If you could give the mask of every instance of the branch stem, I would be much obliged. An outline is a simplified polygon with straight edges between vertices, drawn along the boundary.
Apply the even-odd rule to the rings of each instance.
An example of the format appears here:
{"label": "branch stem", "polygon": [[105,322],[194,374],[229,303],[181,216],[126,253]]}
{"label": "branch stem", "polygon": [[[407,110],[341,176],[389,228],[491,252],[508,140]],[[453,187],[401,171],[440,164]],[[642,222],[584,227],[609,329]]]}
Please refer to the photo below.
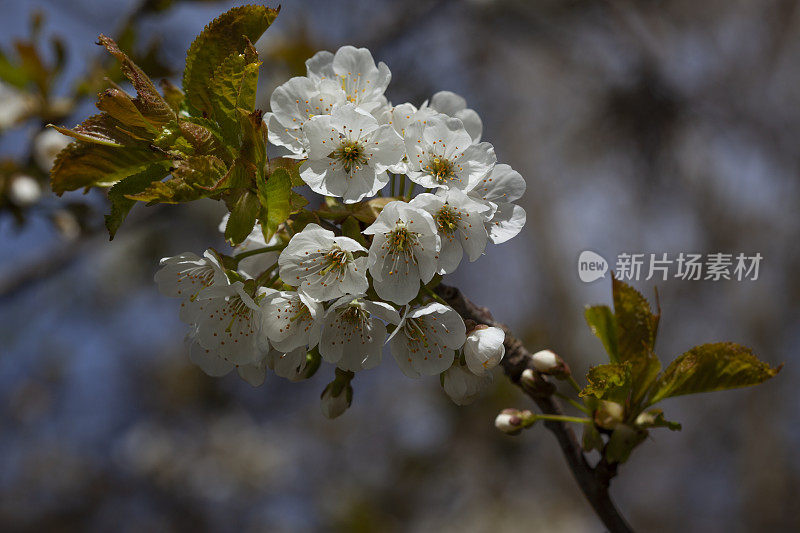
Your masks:
{"label": "branch stem", "polygon": [[544,420],[566,422],[578,423],[583,424],[588,424],[592,423],[592,420],[587,418],[567,416],[563,415],[546,415],[534,414],[533,417],[536,420]]}
{"label": "branch stem", "polygon": [[234,259],[239,260],[255,255],[269,252],[282,250],[287,247],[287,243],[283,243],[256,249],[243,252],[234,255]]}
{"label": "branch stem", "polygon": [[592,412],[588,408],[577,401],[564,394],[559,392],[555,392],[554,395],[562,399],[567,402],[574,407],[588,415],[591,416]]}
{"label": "branch stem", "polygon": [[[590,505],[608,530],[612,533],[633,533],[631,527],[615,506],[610,496],[609,489],[610,481],[617,473],[617,463],[609,463],[602,458],[593,468],[589,463],[571,426],[560,420],[544,420],[544,424],[555,436],[573,476]],[[518,386],[535,402],[542,414],[549,415],[562,416],[563,412],[557,400],[553,396],[556,386],[542,378],[541,386],[534,388],[523,385],[520,381],[520,376],[525,369],[534,369],[529,351],[513,334],[506,326],[495,321],[490,311],[471,302],[456,288],[441,284],[435,288],[436,293],[464,318],[503,329],[506,335],[504,343],[506,350],[506,354],[501,363],[506,375],[512,383]]]}

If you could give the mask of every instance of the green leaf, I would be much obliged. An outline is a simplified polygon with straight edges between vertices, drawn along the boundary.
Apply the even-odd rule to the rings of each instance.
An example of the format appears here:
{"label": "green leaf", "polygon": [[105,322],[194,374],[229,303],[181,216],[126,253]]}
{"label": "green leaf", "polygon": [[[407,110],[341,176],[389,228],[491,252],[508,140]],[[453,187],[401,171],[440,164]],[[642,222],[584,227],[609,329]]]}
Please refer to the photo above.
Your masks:
{"label": "green leaf", "polygon": [[120,226],[135,203],[135,201],[125,197],[125,195],[138,193],[144,190],[155,181],[160,181],[169,174],[168,164],[153,164],[142,171],[118,182],[109,190],[108,195],[111,205],[111,212],[105,216],[105,224],[112,240]]}
{"label": "green leaf", "polygon": [[159,127],[149,121],[142,113],[135,103],[133,98],[119,88],[109,88],[98,95],[97,107],[118,121],[117,127],[124,129],[130,135],[142,140],[152,139],[159,131]]}
{"label": "green leaf", "polygon": [[262,118],[261,111],[249,112],[241,108],[237,108],[242,135],[239,156],[254,165],[259,175],[263,175],[266,164],[267,131]]}
{"label": "green leaf", "polygon": [[612,401],[626,406],[631,391],[632,385],[631,369],[629,364],[606,364],[591,368],[587,374],[588,385],[579,393],[581,397],[590,396],[602,400]]}
{"label": "green leaf", "polygon": [[144,190],[135,194],[127,194],[125,198],[152,203],[181,203],[195,200],[209,196],[209,188],[218,181],[227,170],[223,162],[214,156],[191,156],[177,162],[176,166],[172,170],[173,176],[170,180],[154,182]]}
{"label": "green leaf", "polygon": [[274,172],[277,168],[283,168],[287,170],[291,179],[292,187],[304,186],[306,184],[300,176],[299,169],[304,160],[293,159],[286,157],[277,157],[269,160],[267,167],[267,173],[270,174]]}
{"label": "green leaf", "polygon": [[195,155],[212,155],[220,159],[229,163],[233,161],[232,154],[220,136],[212,129],[200,124],[183,120],[180,120],[178,124],[181,134],[191,145]]}
{"label": "green leaf", "polygon": [[148,123],[159,128],[176,119],[176,114],[159,92],[148,76],[124,53],[120,49],[114,41],[101,33],[98,43],[105,47],[120,63],[123,74],[131,81],[137,93],[137,98],[132,101],[135,106]]}
{"label": "green leaf", "polygon": [[350,216],[344,220],[341,226],[343,236],[345,236],[355,240],[361,245],[366,247],[368,246],[363,234],[362,234],[359,222],[354,217]]}
{"label": "green leaf", "polygon": [[252,231],[259,213],[260,205],[259,199],[257,195],[249,191],[244,191],[238,197],[231,210],[225,230],[225,238],[233,246],[240,244]]}
{"label": "green leaf", "polygon": [[163,92],[165,100],[175,113],[181,112],[183,102],[185,99],[185,95],[182,90],[167,79],[162,79],[160,83],[162,92]]}
{"label": "green leaf", "polygon": [[210,83],[214,117],[220,125],[226,142],[230,145],[239,145],[241,132],[238,108],[252,112],[255,108],[255,100],[260,62],[258,61],[256,52],[248,40],[245,54],[235,53],[228,56],[216,69]]}
{"label": "green leaf", "polygon": [[648,302],[640,293],[630,286],[612,277],[614,306],[617,337],[617,349],[620,362],[630,362],[633,390],[632,400],[635,405],[646,395],[649,388],[657,377],[661,364],[654,351],[655,344],[660,314],[653,313]]}
{"label": "green leaf", "polygon": [[292,233],[297,233],[303,230],[308,224],[313,223],[320,225],[321,221],[315,212],[309,211],[305,209],[301,209],[298,213],[294,215],[289,221]]}
{"label": "green leaf", "polygon": [[366,201],[348,205],[347,208],[351,211],[353,216],[361,222],[368,224],[374,222],[386,204],[394,200],[393,198],[388,198],[379,197]]}
{"label": "green leaf", "polygon": [[296,213],[303,209],[309,202],[307,198],[300,194],[295,192],[296,191],[291,191],[290,196],[290,213]]}
{"label": "green leaf", "polygon": [[617,332],[617,326],[614,314],[608,306],[602,305],[587,306],[585,310],[585,318],[593,334],[600,339],[612,363],[619,363]]}
{"label": "green leaf", "polygon": [[108,114],[104,113],[91,116],[78,125],[71,129],[53,125],[48,125],[63,134],[84,142],[116,147],[139,144],[139,140],[123,132],[119,127],[120,123]]}
{"label": "green leaf", "polygon": [[258,180],[258,197],[262,207],[262,215],[260,219],[265,240],[269,242],[277,230],[278,226],[286,221],[291,211],[290,201],[291,189],[291,182],[288,171],[281,168],[272,173],[267,180]]}
{"label": "green leaf", "polygon": [[781,367],[774,368],[758,359],[749,348],[734,343],[725,342],[700,345],[681,355],[671,363],[655,383],[648,401],[649,406],[666,398],[682,395],[738,388],[759,384],[773,377],[780,371]]}
{"label": "green leaf", "polygon": [[60,195],[65,192],[93,186],[108,187],[120,180],[143,170],[153,163],[165,161],[166,156],[159,152],[131,147],[117,147],[77,142],[69,145],[59,153],[51,171],[51,187],[56,194]]}
{"label": "green leaf", "polygon": [[22,66],[13,64],[4,53],[0,49],[0,79],[13,86],[20,89],[24,89],[30,79],[28,74]]}
{"label": "green leaf", "polygon": [[223,14],[206,26],[202,33],[196,38],[188,50],[183,79],[183,87],[189,103],[196,109],[209,115],[213,115],[213,98],[209,82],[218,66],[229,56],[234,53],[240,53],[246,48],[248,40],[253,43],[257,41],[278,14],[278,10],[256,5],[246,5],[234,8]]}
{"label": "green leaf", "polygon": [[598,429],[592,424],[584,424],[582,439],[582,448],[587,453],[594,450],[602,451],[604,443]]}
{"label": "green leaf", "polygon": [[622,362],[642,357],[649,357],[653,350],[657,331],[659,316],[652,313],[648,302],[640,293],[630,286],[623,282],[613,278],[613,299],[617,328],[618,348],[619,358]]}
{"label": "green leaf", "polygon": [[629,457],[634,448],[643,442],[649,433],[645,430],[640,430],[625,424],[620,424],[612,433],[608,443],[605,449],[605,456],[607,461],[611,463],[624,463]]}

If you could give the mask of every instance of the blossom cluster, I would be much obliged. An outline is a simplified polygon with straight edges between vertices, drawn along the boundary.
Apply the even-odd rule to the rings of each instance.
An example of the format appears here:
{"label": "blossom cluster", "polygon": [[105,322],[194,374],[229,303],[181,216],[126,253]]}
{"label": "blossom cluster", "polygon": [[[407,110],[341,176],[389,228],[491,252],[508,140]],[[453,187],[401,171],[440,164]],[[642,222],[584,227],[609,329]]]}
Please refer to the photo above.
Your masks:
{"label": "blossom cluster", "polygon": [[517,235],[525,224],[525,210],[514,203],[525,191],[525,180],[508,165],[498,164],[493,145],[481,141],[482,121],[458,94],[441,91],[419,107],[407,103],[392,105],[384,94],[392,75],[385,63],[375,63],[369,50],[345,45],[335,53],[319,52],[306,62],[307,76],[292,78],[272,92],[269,112],[264,115],[269,141],[299,163],[299,177],[313,192],[326,197],[326,205],[348,206],[381,195],[376,217],[353,232],[342,230],[341,219],[327,218],[322,208],[303,226],[287,221],[267,243],[258,224],[230,258],[210,249],[202,257],[189,253],[164,259],[155,279],[164,294],[181,298],[181,319],[189,325],[190,358],[207,373],[217,377],[236,369],[241,377],[255,386],[263,382],[267,369],[293,381],[311,376],[322,360],[336,366],[336,379],[323,391],[323,412],[333,418],[348,408],[353,393],[350,381],[355,373],[379,365],[386,343],[400,370],[411,378],[440,375],[444,390],[458,405],[472,401],[491,381],[491,370],[503,358],[504,331],[484,325],[466,325],[460,315],[437,297],[433,289],[443,275],[454,272],[464,258],[478,260],[489,242],[499,244]]}

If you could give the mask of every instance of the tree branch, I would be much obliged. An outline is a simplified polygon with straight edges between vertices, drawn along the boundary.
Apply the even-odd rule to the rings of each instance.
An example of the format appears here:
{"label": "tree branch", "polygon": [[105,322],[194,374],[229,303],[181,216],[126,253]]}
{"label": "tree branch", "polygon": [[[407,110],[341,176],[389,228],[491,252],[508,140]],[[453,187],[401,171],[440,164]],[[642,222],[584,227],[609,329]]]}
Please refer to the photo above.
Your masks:
{"label": "tree branch", "polygon": [[[609,492],[610,481],[616,474],[616,465],[601,460],[595,468],[590,465],[572,428],[563,422],[545,421],[545,425],[555,436],[569,467],[583,494],[606,527],[613,533],[633,532],[631,528],[612,502]],[[504,324],[496,322],[488,309],[474,304],[465,297],[458,288],[440,284],[435,288],[435,292],[461,315],[464,319],[504,329],[506,354],[501,363],[507,377],[535,402],[543,414],[563,415],[560,405],[552,395],[555,390],[554,385],[543,378],[533,387],[523,385],[520,381],[521,374],[527,368],[533,369],[530,352],[512,333]]]}

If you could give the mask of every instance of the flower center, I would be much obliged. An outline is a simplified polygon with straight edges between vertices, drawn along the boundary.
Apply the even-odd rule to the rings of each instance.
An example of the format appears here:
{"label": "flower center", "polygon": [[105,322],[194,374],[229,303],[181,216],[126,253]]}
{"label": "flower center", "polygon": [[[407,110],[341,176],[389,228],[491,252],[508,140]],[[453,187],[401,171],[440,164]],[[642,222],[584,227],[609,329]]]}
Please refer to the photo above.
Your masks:
{"label": "flower center", "polygon": [[438,230],[443,233],[450,235],[454,233],[461,219],[461,214],[456,210],[447,204],[446,204],[435,214],[434,218],[436,222]]}
{"label": "flower center", "polygon": [[389,246],[392,252],[401,252],[405,253],[418,243],[418,233],[410,231],[404,222],[397,220],[395,229],[390,232],[388,238]]}
{"label": "flower center", "polygon": [[436,156],[429,160],[425,168],[440,184],[452,178],[454,171],[454,166],[452,162],[442,157]]}
{"label": "flower center", "polygon": [[357,302],[353,302],[346,306],[339,314],[339,318],[343,323],[354,327],[358,329],[365,327],[368,320],[368,315]]}
{"label": "flower center", "polygon": [[367,163],[367,159],[365,156],[363,147],[360,143],[351,140],[343,139],[339,147],[329,156],[342,163],[344,170],[349,174],[354,169],[359,170],[360,166]]}

